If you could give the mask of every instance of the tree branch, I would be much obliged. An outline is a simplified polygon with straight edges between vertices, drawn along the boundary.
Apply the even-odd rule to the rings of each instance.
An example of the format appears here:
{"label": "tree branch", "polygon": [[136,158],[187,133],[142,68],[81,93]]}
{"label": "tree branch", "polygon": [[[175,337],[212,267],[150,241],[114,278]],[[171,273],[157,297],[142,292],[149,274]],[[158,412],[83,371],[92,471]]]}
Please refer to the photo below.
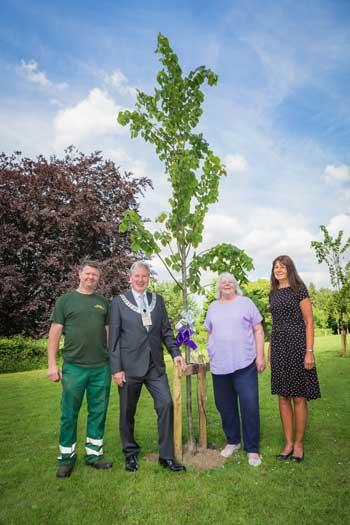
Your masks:
{"label": "tree branch", "polygon": [[210,250],[211,249],[207,249],[202,251],[198,253],[197,252],[197,256],[200,256],[204,254],[205,253],[209,252]]}
{"label": "tree branch", "polygon": [[160,259],[168,272],[177,285],[183,290],[183,288],[182,284],[178,281],[169,268],[164,259],[160,254],[157,254],[157,255]]}

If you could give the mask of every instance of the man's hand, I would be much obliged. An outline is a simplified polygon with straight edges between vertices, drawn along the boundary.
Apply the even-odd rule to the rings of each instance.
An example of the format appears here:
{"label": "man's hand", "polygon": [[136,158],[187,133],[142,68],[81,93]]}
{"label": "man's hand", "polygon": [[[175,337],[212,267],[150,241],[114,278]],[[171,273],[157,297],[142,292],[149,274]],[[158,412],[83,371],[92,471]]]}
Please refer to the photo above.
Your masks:
{"label": "man's hand", "polygon": [[61,374],[60,370],[57,365],[53,365],[48,368],[48,371],[47,376],[49,380],[55,382],[59,382],[61,379]]}
{"label": "man's hand", "polygon": [[57,354],[59,346],[59,342],[63,331],[63,325],[53,322],[50,328],[48,342],[48,372],[47,376],[50,381],[57,382],[61,381],[61,373],[57,365]]}
{"label": "man's hand", "polygon": [[119,387],[123,387],[123,384],[126,382],[125,373],[124,371],[120,371],[122,372],[118,372],[112,375],[113,380]]}
{"label": "man's hand", "polygon": [[186,370],[187,366],[185,359],[181,356],[176,356],[173,360],[175,366],[176,366],[178,362],[179,364],[180,362],[181,366],[183,372]]}

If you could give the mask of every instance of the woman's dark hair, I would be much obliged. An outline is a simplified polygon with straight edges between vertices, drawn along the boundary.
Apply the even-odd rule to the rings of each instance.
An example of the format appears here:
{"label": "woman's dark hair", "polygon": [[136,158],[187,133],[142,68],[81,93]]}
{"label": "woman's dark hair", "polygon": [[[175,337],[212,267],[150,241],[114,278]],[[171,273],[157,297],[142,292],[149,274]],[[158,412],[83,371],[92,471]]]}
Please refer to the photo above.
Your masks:
{"label": "woman's dark hair", "polygon": [[286,267],[288,280],[293,294],[296,294],[303,285],[305,286],[302,280],[298,274],[295,266],[293,261],[288,255],[282,255],[277,257],[273,260],[271,274],[270,283],[271,281],[271,287],[270,294],[275,293],[279,288],[279,284],[278,280],[274,277],[274,268],[276,263],[278,262],[282,264]]}

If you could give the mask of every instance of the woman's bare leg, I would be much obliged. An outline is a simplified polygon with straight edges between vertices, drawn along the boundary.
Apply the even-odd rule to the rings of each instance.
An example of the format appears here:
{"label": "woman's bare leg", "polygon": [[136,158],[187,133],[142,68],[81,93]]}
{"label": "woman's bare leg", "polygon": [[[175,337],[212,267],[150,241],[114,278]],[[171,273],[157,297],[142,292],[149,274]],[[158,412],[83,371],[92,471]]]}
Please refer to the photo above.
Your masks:
{"label": "woman's bare leg", "polygon": [[303,445],[305,430],[307,422],[308,414],[308,407],[306,399],[302,397],[293,398],[294,409],[295,431],[294,451],[293,454],[295,457],[299,457],[303,456],[304,448],[303,450]]}
{"label": "woman's bare leg", "polygon": [[285,446],[281,453],[282,455],[286,455],[290,454],[293,450],[293,411],[292,407],[291,398],[280,396],[279,399],[279,405],[280,417],[285,437]]}

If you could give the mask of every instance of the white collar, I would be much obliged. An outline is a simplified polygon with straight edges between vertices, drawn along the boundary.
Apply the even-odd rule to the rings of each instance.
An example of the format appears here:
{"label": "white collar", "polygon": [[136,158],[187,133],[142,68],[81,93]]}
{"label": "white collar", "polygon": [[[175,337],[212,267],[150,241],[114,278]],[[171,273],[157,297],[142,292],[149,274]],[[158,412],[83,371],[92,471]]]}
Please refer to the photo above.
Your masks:
{"label": "white collar", "polygon": [[132,293],[137,305],[139,305],[140,301],[140,296],[143,296],[146,304],[146,306],[148,306],[148,302],[146,290],[142,293],[136,291],[135,289],[131,288]]}

